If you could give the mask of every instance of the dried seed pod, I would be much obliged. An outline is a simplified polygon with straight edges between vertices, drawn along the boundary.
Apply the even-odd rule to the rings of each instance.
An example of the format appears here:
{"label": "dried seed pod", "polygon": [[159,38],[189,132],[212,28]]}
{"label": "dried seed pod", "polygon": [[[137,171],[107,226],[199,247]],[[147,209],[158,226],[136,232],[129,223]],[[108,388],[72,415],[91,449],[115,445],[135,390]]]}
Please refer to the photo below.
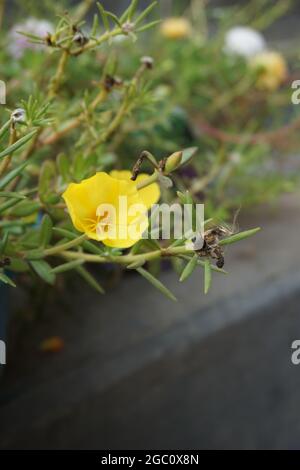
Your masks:
{"label": "dried seed pod", "polygon": [[104,79],[104,87],[107,92],[111,91],[114,86],[119,86],[123,84],[122,79],[118,78],[119,77],[114,77],[108,74],[107,74]]}
{"label": "dried seed pod", "polygon": [[10,265],[11,263],[11,262],[10,258],[6,257],[5,257],[1,259],[0,262],[0,267],[2,268]]}
{"label": "dried seed pod", "polygon": [[154,65],[154,59],[152,57],[148,56],[143,56],[141,59],[141,63],[148,69],[152,69]]}
{"label": "dried seed pod", "polygon": [[46,37],[45,38],[45,39],[47,46],[51,47],[52,45],[53,47],[52,37],[50,33],[47,33]]}
{"label": "dried seed pod", "polygon": [[25,122],[26,120],[26,111],[22,108],[16,108],[11,114],[11,118],[13,123],[21,122]]}
{"label": "dried seed pod", "polygon": [[72,41],[78,45],[79,46],[84,46],[89,40],[89,39],[82,31],[78,30],[79,31],[76,31],[73,37]]}

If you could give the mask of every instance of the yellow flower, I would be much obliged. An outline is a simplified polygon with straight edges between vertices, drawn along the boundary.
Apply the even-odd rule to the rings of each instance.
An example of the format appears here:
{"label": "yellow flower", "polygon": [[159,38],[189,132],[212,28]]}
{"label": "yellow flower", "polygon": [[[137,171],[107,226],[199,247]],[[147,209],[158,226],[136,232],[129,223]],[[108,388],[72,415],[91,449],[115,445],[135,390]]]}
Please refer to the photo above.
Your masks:
{"label": "yellow flower", "polygon": [[190,35],[192,30],[190,22],[186,18],[178,17],[170,17],[163,21],[160,29],[163,36],[169,39],[180,39],[185,38]]}
{"label": "yellow flower", "polygon": [[250,63],[252,67],[259,70],[259,75],[257,81],[257,87],[262,90],[275,91],[284,81],[287,78],[288,70],[286,62],[283,56],[276,52],[270,52],[266,51],[258,54],[252,59]]}
{"label": "yellow flower", "polygon": [[147,211],[159,198],[159,189],[155,183],[139,191],[137,190],[136,183],[130,180],[130,172],[112,172],[112,176],[102,171],[77,184],[71,183],[62,196],[65,201],[73,223],[76,229],[85,233],[90,238],[99,241],[110,247],[127,248],[135,244],[142,236],[148,225]]}
{"label": "yellow flower", "polygon": [[[147,209],[148,210],[159,200],[160,196],[160,189],[158,183],[153,183],[138,191],[139,195]],[[143,173],[138,175],[136,181],[132,183],[131,179],[132,173],[128,170],[114,170],[110,172],[110,176],[117,179],[122,180],[129,182],[135,186],[140,182],[150,177],[149,175]]]}

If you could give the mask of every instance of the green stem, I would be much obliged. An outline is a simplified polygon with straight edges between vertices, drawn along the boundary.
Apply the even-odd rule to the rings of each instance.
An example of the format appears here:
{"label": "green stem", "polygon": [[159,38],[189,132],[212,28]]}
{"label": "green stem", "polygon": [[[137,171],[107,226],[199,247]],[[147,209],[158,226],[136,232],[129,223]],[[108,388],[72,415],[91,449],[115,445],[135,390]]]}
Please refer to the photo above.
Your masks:
{"label": "green stem", "polygon": [[188,250],[184,247],[176,247],[172,248],[169,248],[157,250],[151,252],[134,255],[128,254],[128,255],[109,257],[111,258],[86,253],[70,251],[64,251],[60,252],[60,255],[67,259],[82,259],[85,261],[93,263],[104,263],[115,262],[113,263],[128,265],[142,260],[149,261],[163,257],[169,257],[176,256],[184,254],[194,254],[194,250]]}
{"label": "green stem", "polygon": [[[50,145],[56,142],[62,138],[72,130],[79,127],[84,120],[86,113],[82,112],[78,117],[71,120],[60,130],[54,132],[44,137],[44,139],[41,135],[40,144],[41,147],[45,145]],[[108,93],[103,87],[93,101],[89,107],[89,111],[92,112],[95,110],[98,105],[104,102],[108,95]]]}
{"label": "green stem", "polygon": [[71,241],[58,245],[43,251],[43,254],[45,257],[48,256],[59,254],[64,251],[77,246],[80,244],[87,238],[85,234],[84,234]]}
{"label": "green stem", "polygon": [[69,56],[69,52],[68,50],[64,50],[60,58],[56,72],[54,76],[51,81],[48,96],[49,98],[53,98],[56,95],[60,85],[64,72],[67,62]]}
{"label": "green stem", "polygon": [[123,118],[126,114],[128,109],[129,103],[127,98],[126,97],[118,112],[108,128],[89,148],[87,152],[88,153],[92,150],[93,150],[98,146],[106,142],[109,137],[115,132],[121,123]]}
{"label": "green stem", "polygon": [[117,28],[112,31],[108,31],[101,36],[100,38],[96,39],[91,39],[85,46],[75,49],[70,52],[71,55],[77,55],[88,50],[98,46],[109,40],[111,38],[115,36],[123,34],[123,32],[121,28]]}
{"label": "green stem", "polygon": [[[12,157],[12,154],[10,154],[3,158],[3,160],[0,166],[0,176],[5,172],[9,165]],[[15,127],[11,124],[10,132],[9,145],[10,146],[16,142],[17,138]]]}
{"label": "green stem", "polygon": [[156,170],[153,174],[146,179],[137,184],[137,189],[139,190],[144,188],[152,184],[158,180],[158,174]]}
{"label": "green stem", "polygon": [[5,0],[0,0],[0,29],[2,29],[3,20],[4,16],[5,4]]}

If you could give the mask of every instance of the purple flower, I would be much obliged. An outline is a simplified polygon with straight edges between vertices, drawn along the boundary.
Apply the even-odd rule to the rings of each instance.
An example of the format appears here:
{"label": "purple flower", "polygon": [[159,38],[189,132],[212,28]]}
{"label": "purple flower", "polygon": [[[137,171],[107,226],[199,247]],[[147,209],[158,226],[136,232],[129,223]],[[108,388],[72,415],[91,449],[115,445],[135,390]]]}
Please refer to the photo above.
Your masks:
{"label": "purple flower", "polygon": [[13,26],[9,33],[9,37],[8,50],[10,54],[13,58],[18,59],[22,57],[26,49],[39,50],[43,49],[44,45],[32,43],[29,39],[21,34],[19,33],[21,32],[33,34],[42,38],[46,37],[47,33],[53,33],[54,29],[52,24],[46,20],[41,20],[33,18],[29,18],[23,22],[18,23]]}

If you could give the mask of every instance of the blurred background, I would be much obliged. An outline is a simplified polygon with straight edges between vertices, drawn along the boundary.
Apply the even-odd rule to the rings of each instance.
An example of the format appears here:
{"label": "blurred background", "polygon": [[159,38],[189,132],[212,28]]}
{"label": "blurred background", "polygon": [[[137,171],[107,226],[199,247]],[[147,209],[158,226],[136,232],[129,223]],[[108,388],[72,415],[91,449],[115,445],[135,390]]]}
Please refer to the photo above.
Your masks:
{"label": "blurred background", "polygon": [[[66,290],[60,283],[55,290],[42,287],[29,298],[26,289],[2,290],[0,300],[2,337],[7,342],[7,366],[1,366],[0,389],[0,448],[143,449],[298,449],[300,440],[300,367],[291,363],[292,342],[300,337],[299,297],[300,293],[300,259],[298,243],[300,228],[300,205],[298,181],[293,179],[299,170],[299,146],[291,150],[276,144],[269,154],[280,154],[282,159],[277,170],[281,176],[279,197],[278,182],[270,199],[264,188],[256,189],[261,196],[259,201],[241,211],[238,225],[244,229],[261,226],[263,231],[233,249],[226,250],[226,276],[216,276],[210,295],[202,295],[202,273],[195,273],[185,284],[179,283],[176,273],[167,268],[162,271],[162,280],[176,293],[179,302],[172,304],[135,275],[128,275],[118,284],[119,272],[100,273],[100,278],[107,276],[113,288],[101,297],[78,279],[71,279]],[[299,39],[300,5],[295,1],[290,9],[263,31],[269,47],[288,54],[298,49]],[[9,2],[8,28],[25,16],[36,15],[47,19],[52,2],[31,0],[27,2]],[[190,1],[160,0],[159,7],[161,17],[186,15]],[[187,134],[181,135],[179,130],[176,137],[180,143],[196,139],[199,145],[206,145],[205,130],[196,131],[189,119]],[[41,352],[39,345],[48,337],[61,337],[64,347],[54,354]],[[207,1],[206,9],[217,11],[219,7],[246,6],[247,1]],[[127,0],[111,2],[104,0],[102,4],[117,14],[127,7]],[[195,117],[193,107],[178,93],[180,108]],[[240,196],[246,184],[242,174],[236,174],[236,193]],[[216,35],[218,26],[212,14],[208,24],[209,36]],[[283,109],[281,126],[290,119],[291,110],[278,102]],[[221,110],[208,116],[216,127],[222,129],[219,118]],[[293,79],[297,78],[297,52],[295,61],[290,61]],[[291,80],[283,84],[283,91],[289,98]],[[186,44],[177,45],[179,55],[184,57]],[[283,137],[284,144],[295,138],[293,134]],[[232,209],[222,207],[221,216]],[[287,180],[293,180],[293,186],[286,188]],[[148,44],[146,40],[141,46],[147,52]],[[237,131],[233,123],[228,131]],[[150,55],[155,47],[149,43]],[[38,313],[33,315],[33,302]],[[267,166],[267,174],[274,167]],[[150,2],[141,0],[141,6]],[[255,132],[263,130],[258,126]]]}

